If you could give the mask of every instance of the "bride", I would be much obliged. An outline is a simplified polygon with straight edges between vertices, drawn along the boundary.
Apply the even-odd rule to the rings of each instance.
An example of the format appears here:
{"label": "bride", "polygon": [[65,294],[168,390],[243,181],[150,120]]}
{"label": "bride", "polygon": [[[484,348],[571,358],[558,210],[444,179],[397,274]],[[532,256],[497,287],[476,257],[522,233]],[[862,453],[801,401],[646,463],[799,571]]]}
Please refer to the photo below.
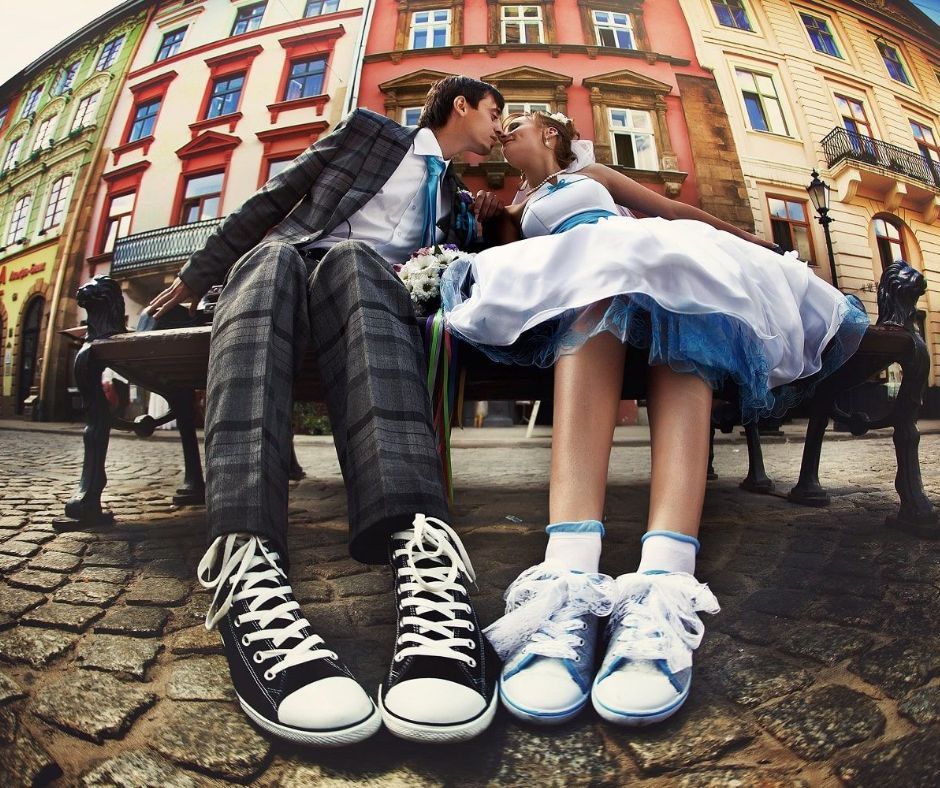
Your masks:
{"label": "bride", "polygon": [[[508,118],[503,141],[505,158],[526,175],[520,201],[507,209],[504,230],[508,243],[452,263],[442,279],[442,298],[449,330],[499,362],[556,366],[548,539],[544,562],[524,571],[506,591],[507,611],[486,633],[504,662],[500,682],[501,701],[514,716],[540,725],[569,721],[590,702],[603,718],[620,725],[641,726],[667,719],[684,704],[691,685],[692,654],[704,634],[698,613],[719,611],[712,592],[694,578],[699,526],[705,491],[713,391],[729,380],[738,385],[743,419],[782,413],[800,396],[794,381],[828,375],[856,350],[869,321],[864,312],[793,256],[776,254],[769,243],[689,205],[669,200],[610,168],[597,164],[565,115],[538,113]],[[648,524],[637,569],[614,578],[599,573],[606,479],[628,344],[649,352],[648,403],[651,444],[651,482]],[[650,218],[620,216],[619,205]],[[605,651],[596,671],[595,658],[599,638]],[[598,620],[607,617],[604,637],[598,638]]]}

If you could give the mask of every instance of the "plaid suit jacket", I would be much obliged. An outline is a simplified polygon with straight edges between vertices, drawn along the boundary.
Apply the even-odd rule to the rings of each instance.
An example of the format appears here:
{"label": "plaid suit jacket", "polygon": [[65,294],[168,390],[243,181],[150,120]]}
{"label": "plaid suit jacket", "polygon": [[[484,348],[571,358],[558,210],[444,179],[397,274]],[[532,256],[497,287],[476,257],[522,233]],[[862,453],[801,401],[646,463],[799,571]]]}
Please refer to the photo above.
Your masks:
{"label": "plaid suit jacket", "polygon": [[[278,240],[301,246],[311,243],[350,217],[372,198],[394,172],[409,150],[417,131],[366,109],[357,109],[345,118],[331,134],[316,142],[225,219],[207,240],[203,248],[193,253],[179,273],[180,278],[199,298],[213,285],[222,283],[233,264],[263,240]],[[443,204],[453,203],[462,184],[449,167],[441,186]],[[438,224],[448,242],[457,243],[450,223],[455,211],[454,207]]]}

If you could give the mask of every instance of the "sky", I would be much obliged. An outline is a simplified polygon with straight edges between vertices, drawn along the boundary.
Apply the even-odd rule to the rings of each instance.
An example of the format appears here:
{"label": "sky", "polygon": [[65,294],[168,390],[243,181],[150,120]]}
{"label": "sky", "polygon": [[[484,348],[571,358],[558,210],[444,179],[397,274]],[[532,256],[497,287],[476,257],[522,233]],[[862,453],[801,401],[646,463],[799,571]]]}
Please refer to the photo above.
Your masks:
{"label": "sky", "polygon": [[[21,31],[25,34],[3,35],[3,45],[0,49],[0,84],[4,83],[19,70],[86,24],[119,4],[124,0],[18,0],[0,0],[0,16],[5,31]],[[910,0],[917,6],[940,25],[940,0]],[[42,19],[42,24],[36,25],[36,19]]]}

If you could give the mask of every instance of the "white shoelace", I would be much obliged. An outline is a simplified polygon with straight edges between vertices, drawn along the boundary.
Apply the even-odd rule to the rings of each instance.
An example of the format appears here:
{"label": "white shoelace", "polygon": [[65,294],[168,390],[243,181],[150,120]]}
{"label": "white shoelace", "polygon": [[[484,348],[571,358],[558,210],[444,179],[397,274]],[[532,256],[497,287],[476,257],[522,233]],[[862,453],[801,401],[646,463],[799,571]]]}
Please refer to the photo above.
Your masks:
{"label": "white shoelace", "polygon": [[[198,578],[203,587],[216,590],[206,618],[206,628],[211,629],[227,614],[234,602],[248,601],[249,611],[235,618],[235,626],[248,622],[257,622],[259,630],[242,635],[242,644],[246,647],[257,641],[270,641],[273,648],[254,652],[253,658],[258,665],[270,659],[280,660],[265,671],[264,678],[270,681],[287,668],[323,658],[337,659],[337,655],[326,647],[322,638],[315,634],[304,636],[303,631],[311,626],[301,613],[298,602],[288,598],[291,592],[286,575],[278,564],[279,554],[269,550],[260,538],[231,534],[215,539],[198,565]],[[273,600],[284,600],[269,609],[259,609]],[[220,567],[218,575],[212,579],[211,573],[217,562]],[[274,626],[275,622],[287,622],[287,626]],[[220,550],[223,558],[218,560]]]}
{"label": "white shoelace", "polygon": [[507,603],[506,614],[488,627],[484,633],[499,656],[506,662],[520,653],[581,661],[576,649],[585,644],[577,632],[585,628],[584,615],[607,616],[619,597],[619,591],[611,576],[595,573],[578,573],[554,567],[544,563],[529,568],[512,583],[504,595]]}
{"label": "white shoelace", "polygon": [[[394,661],[399,662],[409,656],[431,656],[458,660],[473,668],[477,661],[457,648],[475,648],[474,639],[457,637],[463,632],[474,632],[474,623],[465,615],[471,612],[471,605],[455,600],[454,592],[466,593],[460,578],[463,574],[473,583],[475,575],[468,556],[456,532],[440,519],[417,514],[413,522],[413,528],[392,534],[392,539],[404,541],[405,545],[392,553],[395,559],[407,555],[407,564],[397,570],[402,595],[399,604],[405,612],[401,620],[401,628],[416,627],[418,631],[403,631],[397,640]],[[417,562],[434,561],[439,565],[418,567]]]}
{"label": "white shoelace", "polygon": [[631,573],[619,576],[616,581],[620,591],[620,599],[611,615],[610,626],[612,632],[619,631],[608,649],[607,659],[621,657],[636,660],[665,660],[670,671],[674,674],[692,666],[692,651],[700,645],[704,632],[704,626],[697,612],[718,613],[720,608],[714,595],[707,586],[686,573],[648,574]]}

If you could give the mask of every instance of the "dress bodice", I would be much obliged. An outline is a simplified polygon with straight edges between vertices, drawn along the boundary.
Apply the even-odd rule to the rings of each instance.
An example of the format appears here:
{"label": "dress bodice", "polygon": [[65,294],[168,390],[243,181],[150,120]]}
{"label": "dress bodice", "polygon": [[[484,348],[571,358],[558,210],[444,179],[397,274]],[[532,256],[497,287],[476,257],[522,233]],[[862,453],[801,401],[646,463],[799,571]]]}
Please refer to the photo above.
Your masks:
{"label": "dress bodice", "polygon": [[601,212],[605,214],[617,214],[618,208],[609,192],[602,184],[587,176],[567,174],[559,177],[557,184],[544,184],[530,196],[524,208],[521,223],[522,236],[527,238],[555,233],[574,217],[590,212]]}

